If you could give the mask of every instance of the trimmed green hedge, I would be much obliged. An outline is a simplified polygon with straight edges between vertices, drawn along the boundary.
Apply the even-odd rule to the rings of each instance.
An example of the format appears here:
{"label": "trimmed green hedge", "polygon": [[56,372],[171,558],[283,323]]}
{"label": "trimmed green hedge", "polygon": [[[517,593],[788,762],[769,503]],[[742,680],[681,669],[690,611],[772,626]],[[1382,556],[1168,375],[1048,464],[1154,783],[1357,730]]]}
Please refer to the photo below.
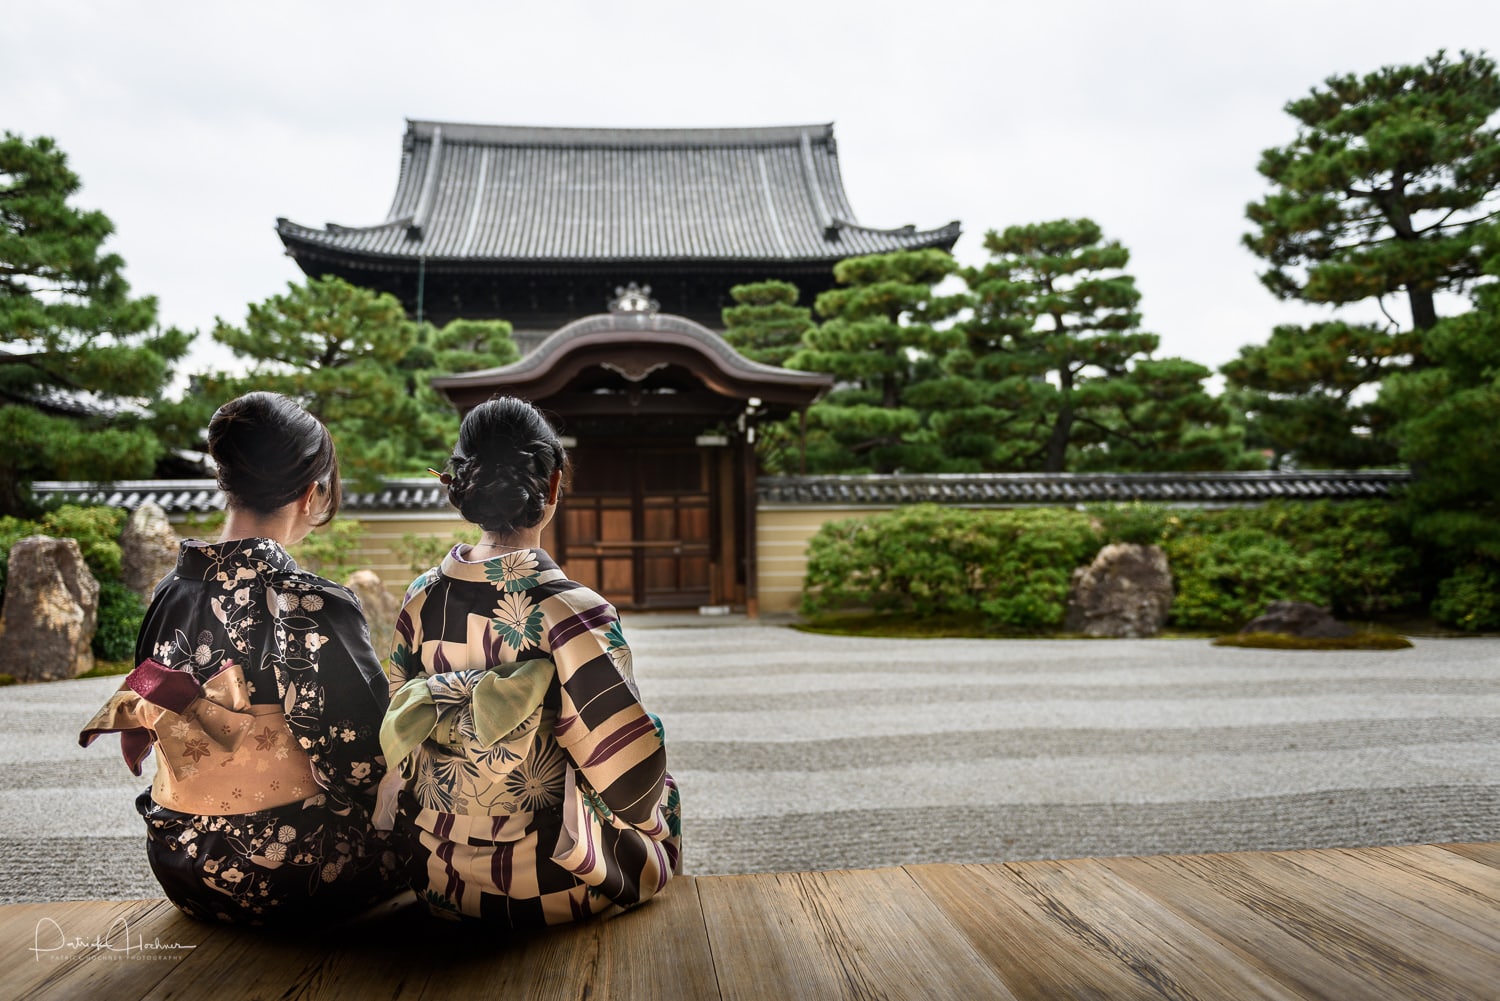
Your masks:
{"label": "trimmed green hedge", "polygon": [[1101,546],[1112,541],[1161,544],[1169,557],[1177,593],[1169,621],[1178,628],[1222,631],[1239,628],[1273,600],[1302,600],[1330,606],[1341,616],[1369,617],[1412,608],[1420,603],[1419,562],[1392,507],[1382,502],[1271,503],[1263,507],[1219,510],[1176,510],[1137,504],[1102,507],[1085,512],[1056,508],[969,510],[918,505],[859,519],[826,523],[811,541],[802,612],[811,616],[851,607],[921,617],[937,614],[978,614],[992,628],[1018,632],[1053,631],[1062,624],[1071,571],[1089,562]]}
{"label": "trimmed green hedge", "polygon": [[1169,621],[1182,629],[1238,629],[1275,600],[1299,600],[1329,607],[1339,617],[1366,618],[1421,607],[1420,564],[1416,550],[1407,542],[1397,511],[1385,502],[1277,502],[1256,508],[1173,511],[1165,516],[1160,542],[1167,553],[1177,590]]}
{"label": "trimmed green hedge", "polygon": [[990,624],[1020,631],[1041,631],[1061,625],[1072,569],[1090,558],[1098,547],[1098,536],[1087,515],[1065,509],[965,510],[918,504],[871,517],[826,523],[811,540],[803,612],[810,615],[850,606],[919,617],[940,613],[978,613]]}

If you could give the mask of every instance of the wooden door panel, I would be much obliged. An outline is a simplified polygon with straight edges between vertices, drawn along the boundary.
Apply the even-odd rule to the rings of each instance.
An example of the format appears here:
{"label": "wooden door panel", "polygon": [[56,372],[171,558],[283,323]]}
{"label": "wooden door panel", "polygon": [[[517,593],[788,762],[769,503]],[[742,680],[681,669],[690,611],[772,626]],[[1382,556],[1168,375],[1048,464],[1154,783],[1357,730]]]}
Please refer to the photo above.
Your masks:
{"label": "wooden door panel", "polygon": [[567,537],[563,562],[570,574],[624,608],[689,607],[713,601],[711,491],[708,464],[697,447],[637,448],[622,446],[581,450],[575,460],[577,471],[565,501]]}

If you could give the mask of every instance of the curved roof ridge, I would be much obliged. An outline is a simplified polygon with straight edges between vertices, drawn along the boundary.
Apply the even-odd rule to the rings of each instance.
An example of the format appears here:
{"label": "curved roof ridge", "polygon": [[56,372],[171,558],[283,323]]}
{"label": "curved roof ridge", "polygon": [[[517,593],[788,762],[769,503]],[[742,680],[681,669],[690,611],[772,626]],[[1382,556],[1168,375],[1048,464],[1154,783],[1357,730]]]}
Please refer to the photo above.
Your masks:
{"label": "curved roof ridge", "polygon": [[607,147],[722,146],[797,145],[804,134],[819,142],[832,139],[833,123],[763,126],[697,127],[690,128],[534,126],[445,122],[407,118],[408,134],[419,139],[428,139],[440,128],[444,142],[526,146],[603,146]]}
{"label": "curved roof ridge", "polygon": [[409,226],[413,220],[412,216],[408,215],[379,223],[363,226],[349,226],[332,222],[326,223],[323,229],[319,229],[295,222],[284,217],[277,217],[277,230],[294,229],[317,235],[331,234],[348,235],[377,232],[390,228]]}
{"label": "curved roof ridge", "polygon": [[869,226],[835,215],[831,221],[832,226],[841,229],[850,229],[876,235],[911,237],[920,237],[952,234],[956,237],[961,229],[961,221],[954,220],[942,226],[924,230],[918,230],[913,223],[897,227],[885,228]]}
{"label": "curved roof ridge", "polygon": [[788,382],[823,383],[827,378],[821,373],[803,372],[757,362],[739,353],[714,331],[691,319],[673,314],[655,313],[601,313],[573,320],[549,334],[537,347],[520,360],[503,366],[438,377],[433,380],[433,386],[445,387],[480,381],[496,373],[521,376],[547,369],[578,340],[600,333],[632,333],[650,331],[686,335],[706,355],[713,355],[726,368],[748,375]]}

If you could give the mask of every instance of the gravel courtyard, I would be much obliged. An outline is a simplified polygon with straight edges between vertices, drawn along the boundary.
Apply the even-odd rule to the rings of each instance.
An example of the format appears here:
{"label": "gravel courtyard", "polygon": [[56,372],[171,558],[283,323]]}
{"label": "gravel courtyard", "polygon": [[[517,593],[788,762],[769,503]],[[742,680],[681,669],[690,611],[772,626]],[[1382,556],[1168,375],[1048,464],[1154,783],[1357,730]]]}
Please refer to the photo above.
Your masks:
{"label": "gravel courtyard", "polygon": [[[628,615],[625,623],[644,700],[665,721],[671,769],[683,790],[686,870],[698,874],[1110,855],[1370,845],[1500,838],[1500,638],[1417,640],[1415,649],[1390,652],[1288,652],[1221,649],[1196,640],[1105,641],[875,640],[807,635],[773,624]],[[121,680],[105,678],[0,689],[0,761],[1,902],[160,896],[144,860],[142,825],[131,802],[147,781],[128,774],[112,737],[81,750],[76,732]]]}

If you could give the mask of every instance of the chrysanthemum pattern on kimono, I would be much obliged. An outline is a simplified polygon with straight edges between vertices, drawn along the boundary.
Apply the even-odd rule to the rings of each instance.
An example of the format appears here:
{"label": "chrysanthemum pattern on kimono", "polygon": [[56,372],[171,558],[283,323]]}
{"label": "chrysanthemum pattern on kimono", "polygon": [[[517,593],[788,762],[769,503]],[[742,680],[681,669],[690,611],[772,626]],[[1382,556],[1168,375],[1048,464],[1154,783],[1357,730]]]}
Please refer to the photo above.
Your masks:
{"label": "chrysanthemum pattern on kimono", "polygon": [[[403,604],[390,663],[393,696],[414,678],[427,689],[418,693],[433,730],[405,764],[410,777],[400,794],[399,828],[410,840],[413,884],[434,914],[490,918],[519,928],[573,921],[615,905],[631,906],[651,898],[680,867],[680,812],[675,784],[668,773],[661,725],[641,705],[627,645],[615,609],[595,592],[568,579],[544,550],[521,550],[481,563],[465,563],[453,554],[412,582]],[[525,718],[507,733],[485,736],[475,717],[485,675],[520,679],[522,664],[544,658],[550,679],[522,709]]]}

